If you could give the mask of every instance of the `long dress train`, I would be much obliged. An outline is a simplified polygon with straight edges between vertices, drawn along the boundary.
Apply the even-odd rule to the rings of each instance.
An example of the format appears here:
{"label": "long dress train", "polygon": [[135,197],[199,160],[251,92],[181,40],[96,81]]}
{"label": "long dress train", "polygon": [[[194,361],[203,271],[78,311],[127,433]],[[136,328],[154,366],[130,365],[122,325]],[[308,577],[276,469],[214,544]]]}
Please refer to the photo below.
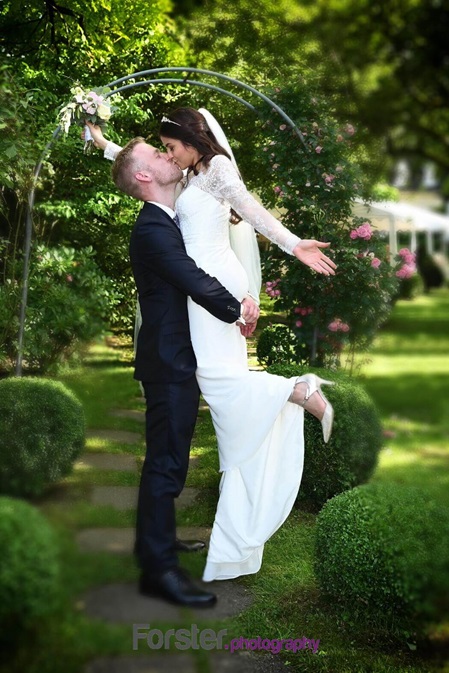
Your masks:
{"label": "long dress train", "polygon": [[[226,579],[257,572],[261,567],[264,544],[282,524],[290,512],[298,492],[302,475],[304,450],[303,427],[303,408],[287,401],[296,380],[248,370],[246,342],[235,324],[229,325],[219,321],[189,298],[188,302],[191,337],[198,364],[197,377],[202,394],[210,408],[218,443],[221,477],[219,498],[203,580]],[[247,191],[229,160],[222,155],[212,158],[207,171],[192,177],[178,199],[176,206],[187,251],[200,267],[216,278],[237,298],[243,299],[248,290],[248,279],[229,242],[229,216],[230,205],[259,231],[290,253],[299,239],[268,214]]]}

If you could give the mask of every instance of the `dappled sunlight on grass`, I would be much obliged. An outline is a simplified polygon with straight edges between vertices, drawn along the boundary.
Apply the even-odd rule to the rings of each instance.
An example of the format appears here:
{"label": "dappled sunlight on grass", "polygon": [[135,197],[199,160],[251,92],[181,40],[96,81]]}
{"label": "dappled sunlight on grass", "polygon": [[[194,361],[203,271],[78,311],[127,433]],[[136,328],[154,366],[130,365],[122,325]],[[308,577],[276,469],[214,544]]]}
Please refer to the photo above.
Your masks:
{"label": "dappled sunlight on grass", "polygon": [[416,433],[421,434],[431,432],[433,426],[425,423],[416,421],[406,417],[402,417],[396,414],[392,414],[384,419],[384,426],[390,429],[394,437],[397,434],[403,434],[412,437]]}
{"label": "dappled sunlight on grass", "polygon": [[391,319],[378,336],[369,361],[362,365],[363,383],[380,410],[387,443],[380,455],[378,466],[372,480],[407,484],[423,488],[432,497],[449,506],[449,291],[441,290],[411,302],[398,302]]}
{"label": "dappled sunlight on grass", "polygon": [[95,436],[86,439],[86,452],[111,454],[115,453],[120,454],[125,453],[135,455],[143,455],[145,451],[144,446],[144,440],[142,435],[142,441],[132,444],[122,443],[104,439]]}
{"label": "dappled sunlight on grass", "polygon": [[449,376],[441,375],[430,377],[409,374],[411,375],[394,378],[394,385],[385,377],[373,377],[363,380],[363,384],[378,406],[384,424],[388,423],[393,411],[399,417],[414,423],[422,424],[432,432],[437,430],[441,433],[447,430],[447,402],[449,394]]}
{"label": "dappled sunlight on grass", "polygon": [[423,362],[423,354],[409,354],[406,345],[403,343],[400,354],[390,355],[385,354],[377,355],[370,353],[369,357],[359,357],[362,362],[361,369],[362,375],[366,376],[399,377],[408,373],[425,375],[442,373],[449,374],[449,358],[447,354],[447,343],[446,349],[441,351],[441,355],[424,355],[425,365]]}
{"label": "dappled sunlight on grass", "polygon": [[357,361],[363,374],[369,376],[373,375],[389,377],[407,373],[426,374],[435,372],[449,373],[449,291],[444,290],[435,290],[428,296],[423,296],[411,301],[399,301],[395,306],[391,318],[379,333],[369,353],[358,354]]}

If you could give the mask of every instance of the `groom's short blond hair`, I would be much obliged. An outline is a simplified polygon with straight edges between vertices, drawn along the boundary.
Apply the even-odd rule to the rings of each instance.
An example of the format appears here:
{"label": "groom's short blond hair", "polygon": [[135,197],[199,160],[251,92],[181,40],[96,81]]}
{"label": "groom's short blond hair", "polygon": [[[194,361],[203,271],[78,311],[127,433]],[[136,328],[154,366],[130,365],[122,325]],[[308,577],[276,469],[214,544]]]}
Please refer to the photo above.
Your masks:
{"label": "groom's short blond hair", "polygon": [[135,137],[125,145],[121,151],[117,155],[112,167],[112,177],[113,181],[118,188],[126,194],[135,198],[141,199],[141,184],[135,179],[135,174],[140,168],[140,162],[133,155],[134,150],[137,145],[145,142],[144,137]]}

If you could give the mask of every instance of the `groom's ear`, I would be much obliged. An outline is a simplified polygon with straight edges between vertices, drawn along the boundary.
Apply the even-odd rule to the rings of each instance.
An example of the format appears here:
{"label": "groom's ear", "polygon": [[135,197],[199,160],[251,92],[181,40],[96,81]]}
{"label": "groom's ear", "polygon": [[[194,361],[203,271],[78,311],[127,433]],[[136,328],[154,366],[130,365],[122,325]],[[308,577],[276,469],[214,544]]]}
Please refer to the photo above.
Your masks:
{"label": "groom's ear", "polygon": [[140,171],[135,174],[135,178],[140,182],[152,183],[153,179],[152,174],[146,171]]}

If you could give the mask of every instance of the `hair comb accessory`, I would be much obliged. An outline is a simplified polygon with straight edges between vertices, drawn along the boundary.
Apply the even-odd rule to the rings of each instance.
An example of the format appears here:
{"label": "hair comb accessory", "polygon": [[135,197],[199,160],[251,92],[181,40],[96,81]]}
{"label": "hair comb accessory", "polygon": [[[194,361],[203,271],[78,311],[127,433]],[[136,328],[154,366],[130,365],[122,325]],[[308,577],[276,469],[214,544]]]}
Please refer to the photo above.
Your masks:
{"label": "hair comb accessory", "polygon": [[163,116],[161,120],[161,123],[166,122],[166,123],[170,123],[180,126],[182,125],[172,120],[165,116]]}

